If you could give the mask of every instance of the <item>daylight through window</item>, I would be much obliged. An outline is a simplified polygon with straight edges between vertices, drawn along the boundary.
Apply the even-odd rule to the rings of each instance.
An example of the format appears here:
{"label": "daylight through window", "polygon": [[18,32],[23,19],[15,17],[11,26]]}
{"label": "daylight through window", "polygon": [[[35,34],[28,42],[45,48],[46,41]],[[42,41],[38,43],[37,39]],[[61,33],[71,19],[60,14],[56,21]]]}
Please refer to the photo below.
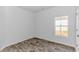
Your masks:
{"label": "daylight through window", "polygon": [[62,16],[58,17],[55,17],[55,35],[60,36],[68,37],[68,16]]}

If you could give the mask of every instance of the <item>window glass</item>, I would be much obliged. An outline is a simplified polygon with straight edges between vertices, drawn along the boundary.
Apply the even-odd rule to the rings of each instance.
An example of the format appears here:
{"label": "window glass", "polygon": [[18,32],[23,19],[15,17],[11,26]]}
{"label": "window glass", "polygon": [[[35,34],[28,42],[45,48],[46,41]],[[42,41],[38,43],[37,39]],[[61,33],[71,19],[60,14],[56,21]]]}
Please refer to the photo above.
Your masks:
{"label": "window glass", "polygon": [[55,35],[61,36],[68,37],[68,16],[61,16],[59,17],[55,17]]}

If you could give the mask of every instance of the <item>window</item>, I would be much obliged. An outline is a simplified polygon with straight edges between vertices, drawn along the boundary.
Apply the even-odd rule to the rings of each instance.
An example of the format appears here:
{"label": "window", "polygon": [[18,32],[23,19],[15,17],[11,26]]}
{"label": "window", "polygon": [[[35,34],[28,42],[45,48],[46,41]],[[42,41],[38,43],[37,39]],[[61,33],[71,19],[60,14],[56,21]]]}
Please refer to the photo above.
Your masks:
{"label": "window", "polygon": [[60,36],[68,37],[68,16],[62,16],[58,17],[55,17],[55,35]]}

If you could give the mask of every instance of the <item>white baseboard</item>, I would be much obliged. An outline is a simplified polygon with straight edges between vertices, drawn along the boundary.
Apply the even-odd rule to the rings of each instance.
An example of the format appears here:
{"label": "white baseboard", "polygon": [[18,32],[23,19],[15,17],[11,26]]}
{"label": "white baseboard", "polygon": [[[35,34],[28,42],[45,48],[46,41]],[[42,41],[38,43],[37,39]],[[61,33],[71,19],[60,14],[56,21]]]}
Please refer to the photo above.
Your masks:
{"label": "white baseboard", "polygon": [[31,38],[33,38],[33,36],[29,37],[25,38],[27,39],[19,40],[21,41],[11,43],[6,45],[1,48],[0,47],[0,51],[4,49],[4,48],[9,46],[12,45],[16,44],[25,40],[27,40]]}
{"label": "white baseboard", "polygon": [[76,48],[75,47],[77,46],[69,44],[57,41],[53,40],[49,40],[49,38],[44,37],[40,36],[36,36],[36,38],[38,38],[46,40],[53,42],[55,42],[61,44],[72,47]]}
{"label": "white baseboard", "polygon": [[52,40],[49,40],[49,38],[38,36],[34,36],[36,37],[33,36],[31,37],[29,37],[23,40],[16,42],[14,42],[10,44],[8,44],[4,46],[0,49],[0,51],[4,49],[4,48],[14,44],[16,44],[23,41],[27,39],[27,40],[33,38],[38,38],[46,40],[53,42],[55,42],[61,44],[72,47],[76,48],[75,45],[71,45],[66,43],[61,42]]}

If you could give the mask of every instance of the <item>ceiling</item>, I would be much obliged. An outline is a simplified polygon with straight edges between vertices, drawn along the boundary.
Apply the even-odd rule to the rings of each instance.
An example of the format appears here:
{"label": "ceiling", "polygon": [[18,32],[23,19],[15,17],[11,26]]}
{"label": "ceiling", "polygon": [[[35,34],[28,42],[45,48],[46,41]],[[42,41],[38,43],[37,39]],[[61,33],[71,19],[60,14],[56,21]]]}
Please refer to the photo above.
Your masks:
{"label": "ceiling", "polygon": [[21,8],[27,10],[34,12],[38,12],[52,7],[54,6],[18,6]]}

